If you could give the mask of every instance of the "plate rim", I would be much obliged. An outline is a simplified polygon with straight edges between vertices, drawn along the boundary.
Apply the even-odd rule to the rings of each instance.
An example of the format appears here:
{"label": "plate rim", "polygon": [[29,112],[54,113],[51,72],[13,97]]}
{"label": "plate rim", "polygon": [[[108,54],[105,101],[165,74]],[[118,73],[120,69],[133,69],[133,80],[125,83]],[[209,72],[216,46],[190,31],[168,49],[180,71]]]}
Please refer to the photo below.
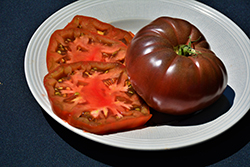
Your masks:
{"label": "plate rim", "polygon": [[[160,146],[156,148],[148,147],[141,147],[139,146],[135,148],[134,146],[120,146],[122,145],[116,143],[112,143],[112,144],[108,141],[107,140],[103,141],[103,136],[96,135],[92,134],[88,134],[82,135],[83,134],[79,131],[75,131],[75,129],[70,128],[70,124],[69,127],[65,126],[64,122],[58,117],[49,112],[44,108],[42,103],[38,100],[40,96],[38,96],[34,89],[31,85],[32,85],[29,71],[28,67],[29,61],[29,56],[30,48],[32,47],[32,43],[35,39],[35,38],[38,34],[40,29],[42,29],[44,25],[45,25],[54,17],[64,10],[72,7],[75,5],[83,3],[82,1],[76,1],[60,9],[48,17],[36,30],[33,34],[29,42],[25,53],[24,66],[25,75],[28,86],[32,94],[41,107],[45,110],[45,112],[51,116],[52,118],[65,127],[81,136],[85,137],[94,141],[108,145],[117,147],[122,148],[137,150],[158,150],[171,149],[182,148],[188,146],[189,146],[200,143],[215,137],[219,135],[229,129],[239,121],[249,110],[249,106],[245,106],[248,108],[244,113],[239,116],[240,118],[236,120],[229,126],[225,128],[215,135],[211,136],[208,138],[204,138],[202,139],[198,142],[190,142],[190,143],[186,145],[169,147],[164,147]],[[230,19],[223,14],[216,10],[211,7],[199,2],[192,0],[188,1],[193,3],[198,7],[202,9],[206,9],[206,12],[208,12],[213,15],[217,17],[221,17],[229,22],[231,26],[241,33],[244,38],[249,40],[245,33],[241,30],[239,26],[237,25]],[[97,2],[107,3],[112,1],[114,0],[104,1],[98,0],[94,0],[92,1],[85,1],[87,5],[87,2],[93,4]],[[164,2],[170,2],[174,3],[176,1],[170,0],[161,0]],[[185,0],[179,0],[180,2],[184,2],[184,1]],[[248,46],[249,48],[250,43],[248,40]],[[185,3],[187,3],[187,2],[186,0]]]}

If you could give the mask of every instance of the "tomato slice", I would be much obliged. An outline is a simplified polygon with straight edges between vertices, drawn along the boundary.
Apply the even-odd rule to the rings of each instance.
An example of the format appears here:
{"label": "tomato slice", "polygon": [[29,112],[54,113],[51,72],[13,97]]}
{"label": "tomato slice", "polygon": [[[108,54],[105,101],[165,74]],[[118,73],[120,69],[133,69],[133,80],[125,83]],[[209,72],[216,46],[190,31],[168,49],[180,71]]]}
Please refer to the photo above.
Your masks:
{"label": "tomato slice", "polygon": [[66,64],[60,66],[45,76],[44,83],[54,113],[71,125],[96,134],[104,134],[136,128],[145,124],[152,116],[150,113],[149,108],[133,89],[128,79],[125,66],[119,63],[96,62],[92,61],[81,62]]}
{"label": "tomato slice", "polygon": [[110,62],[114,62],[118,61],[119,62],[124,63],[127,46],[121,42],[101,35],[92,33],[83,29],[74,28],[70,29],[64,29],[55,31],[52,35],[50,39],[49,45],[47,51],[47,68],[49,72],[53,70],[57,67],[61,65],[61,64],[70,63],[81,61],[95,61]]}
{"label": "tomato slice", "polygon": [[127,45],[130,43],[134,35],[132,32],[128,32],[124,30],[117,28],[111,25],[112,24],[105,23],[95,18],[90,17],[86,16],[76,15],[72,20],[65,28],[65,29],[69,28],[73,28],[86,29],[89,31],[100,34],[101,35],[114,39],[118,40],[122,42]]}

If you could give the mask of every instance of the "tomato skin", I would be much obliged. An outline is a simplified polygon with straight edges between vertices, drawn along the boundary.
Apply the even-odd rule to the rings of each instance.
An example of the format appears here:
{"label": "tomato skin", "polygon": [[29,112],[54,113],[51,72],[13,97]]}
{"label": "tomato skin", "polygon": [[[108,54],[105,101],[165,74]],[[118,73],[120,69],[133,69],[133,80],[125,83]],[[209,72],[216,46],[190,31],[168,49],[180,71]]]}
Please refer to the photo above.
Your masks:
{"label": "tomato skin", "polygon": [[82,61],[74,63],[64,64],[47,74],[44,78],[44,83],[53,112],[59,117],[73,126],[95,134],[105,134],[123,131],[141,127],[153,116],[150,113],[149,108],[135,92],[129,93],[132,90],[129,84],[125,66],[119,63],[96,62],[92,61]]}
{"label": "tomato skin", "polygon": [[[121,118],[119,121],[114,121],[114,119],[110,119],[106,121],[108,122],[103,124],[98,124],[92,123],[94,124],[88,123],[84,122],[86,121],[81,121],[81,118],[79,118],[80,112],[78,112],[82,109],[79,109],[75,108],[74,113],[72,116],[73,119],[69,119],[68,122],[71,125],[78,128],[83,129],[88,132],[90,132],[101,135],[105,134],[109,134],[117,132],[123,132],[121,131],[131,130],[139,128],[142,128],[144,125],[152,116],[151,114],[144,114],[133,116],[129,116]],[[149,112],[149,108],[144,106],[143,109],[146,111],[144,112]]]}
{"label": "tomato skin", "polygon": [[76,15],[72,20],[65,28],[65,29],[72,28],[86,29],[91,32],[98,33],[102,34],[103,36],[111,38],[117,40],[121,41],[125,44],[128,45],[131,41],[134,35],[132,32],[128,32],[126,31],[115,27],[110,24],[103,22],[95,18],[90,17],[86,16]]}
{"label": "tomato skin", "polygon": [[[128,74],[132,85],[137,92],[146,102],[149,106],[160,112],[176,115],[182,115],[191,113],[202,109],[210,105],[220,97],[227,85],[227,72],[225,67],[221,60],[209,49],[209,45],[203,35],[196,27],[185,20],[167,17],[162,17],[155,20],[140,30],[135,36],[127,50],[127,54],[125,60]],[[196,42],[192,43],[192,48],[195,48],[197,54],[189,56],[178,55],[176,52],[175,47],[183,44],[188,45],[189,41],[194,41],[200,39]]]}

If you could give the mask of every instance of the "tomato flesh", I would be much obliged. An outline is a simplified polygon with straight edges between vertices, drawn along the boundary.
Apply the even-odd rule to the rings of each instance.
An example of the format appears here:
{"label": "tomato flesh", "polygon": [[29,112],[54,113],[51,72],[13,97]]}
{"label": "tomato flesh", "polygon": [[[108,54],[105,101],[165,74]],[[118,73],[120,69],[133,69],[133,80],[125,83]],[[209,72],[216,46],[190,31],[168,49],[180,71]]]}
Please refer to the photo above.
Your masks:
{"label": "tomato flesh", "polygon": [[120,131],[136,128],[145,124],[151,117],[148,106],[143,101],[136,93],[131,86],[124,65],[117,63],[93,62],[79,62],[75,63],[63,64],[45,76],[44,83],[52,108],[56,115],[68,122],[71,125],[96,134],[105,134]]}
{"label": "tomato flesh", "polygon": [[87,29],[88,31],[102,35],[106,37],[121,41],[122,42],[127,45],[130,43],[134,35],[133,33],[129,32],[126,31],[115,27],[110,24],[103,22],[95,18],[90,17],[86,16],[76,15],[72,20],[65,28],[66,29],[74,28],[83,29]]}
{"label": "tomato flesh", "polygon": [[62,64],[75,62],[82,61],[91,61],[114,62],[119,62],[124,63],[127,46],[121,42],[112,39],[101,35],[92,33],[84,29],[71,28],[73,29],[68,29],[58,30],[53,33],[50,39],[49,45],[47,51],[47,67],[48,71],[51,71]]}

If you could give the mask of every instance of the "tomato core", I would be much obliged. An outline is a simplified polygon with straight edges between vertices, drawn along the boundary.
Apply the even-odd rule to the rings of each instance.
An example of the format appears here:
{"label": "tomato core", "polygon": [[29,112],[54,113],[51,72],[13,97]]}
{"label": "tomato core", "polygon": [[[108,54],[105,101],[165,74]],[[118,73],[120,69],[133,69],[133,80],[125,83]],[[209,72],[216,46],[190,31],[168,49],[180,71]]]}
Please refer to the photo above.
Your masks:
{"label": "tomato core", "polygon": [[101,80],[97,78],[93,78],[93,80],[85,87],[84,92],[85,96],[89,97],[88,98],[88,101],[92,104],[98,108],[100,107],[104,107],[109,106],[112,102],[113,101],[111,97],[109,96],[107,96],[108,89],[104,84],[103,85]]}

